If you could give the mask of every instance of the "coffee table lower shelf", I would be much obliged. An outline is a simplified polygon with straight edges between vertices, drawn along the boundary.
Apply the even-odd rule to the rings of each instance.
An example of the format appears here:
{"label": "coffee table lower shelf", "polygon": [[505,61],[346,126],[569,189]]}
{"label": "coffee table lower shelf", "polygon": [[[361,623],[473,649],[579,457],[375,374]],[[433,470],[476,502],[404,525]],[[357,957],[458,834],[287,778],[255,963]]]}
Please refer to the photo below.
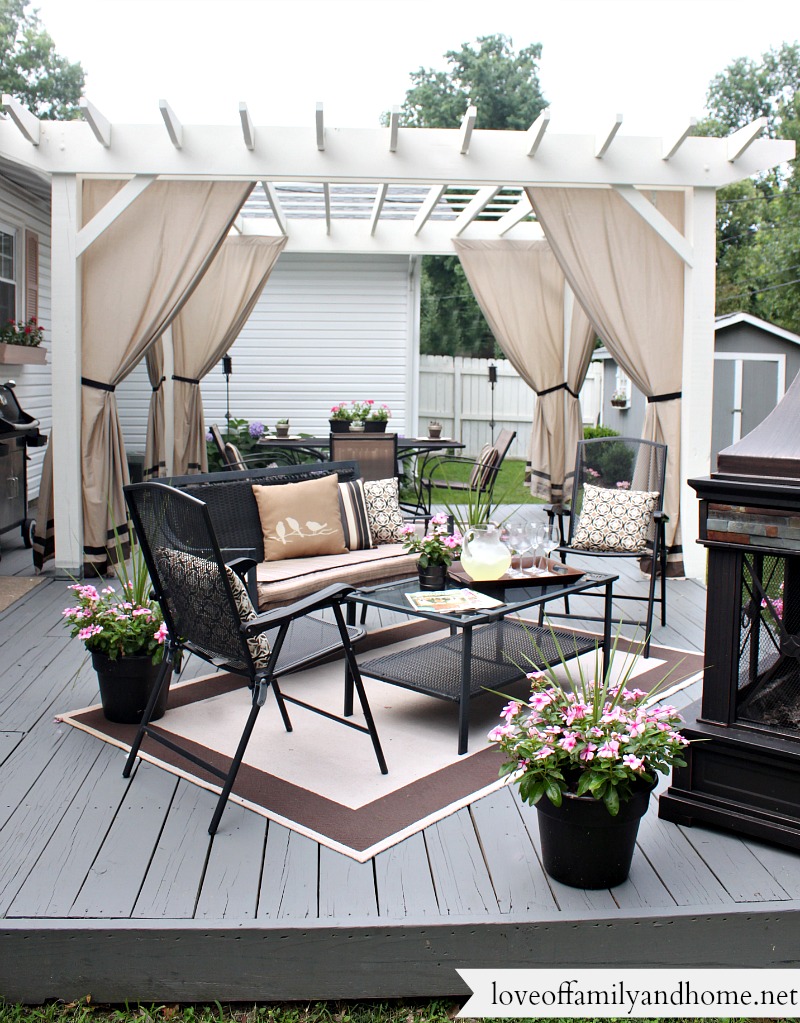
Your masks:
{"label": "coffee table lower shelf", "polygon": [[467,752],[468,701],[489,689],[496,691],[524,677],[527,672],[577,657],[596,648],[597,637],[582,637],[570,632],[538,626],[507,618],[472,629],[458,622],[460,632],[360,664],[361,674],[392,684],[401,686],[430,696],[460,704],[459,753]]}

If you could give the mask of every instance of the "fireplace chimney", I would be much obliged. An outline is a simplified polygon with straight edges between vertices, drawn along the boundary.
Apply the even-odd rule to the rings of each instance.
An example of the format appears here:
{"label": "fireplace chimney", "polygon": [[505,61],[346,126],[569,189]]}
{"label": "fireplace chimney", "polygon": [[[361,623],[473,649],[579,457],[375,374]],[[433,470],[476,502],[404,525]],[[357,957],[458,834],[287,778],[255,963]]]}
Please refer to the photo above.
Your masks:
{"label": "fireplace chimney", "polygon": [[659,800],[659,816],[680,824],[707,823],[800,850],[800,373],[779,403],[758,427],[719,454],[717,472],[706,478],[688,481],[700,498],[700,541],[708,550],[707,601],[702,699],[687,710],[686,736],[695,741],[687,750],[687,767],[673,769],[672,784]]}

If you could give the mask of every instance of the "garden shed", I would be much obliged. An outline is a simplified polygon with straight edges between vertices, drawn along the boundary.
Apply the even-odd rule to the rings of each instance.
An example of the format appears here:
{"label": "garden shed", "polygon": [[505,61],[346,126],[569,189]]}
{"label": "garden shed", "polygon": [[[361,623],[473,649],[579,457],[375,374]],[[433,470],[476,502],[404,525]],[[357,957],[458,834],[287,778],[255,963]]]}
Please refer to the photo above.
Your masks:
{"label": "garden shed", "polygon": [[[328,126],[320,103],[308,128],[257,126],[244,102],[227,125],[184,125],[166,101],[159,102],[162,124],[112,125],[90,102],[83,102],[84,122],[43,122],[7,95],[3,101],[7,117],[0,125],[0,156],[51,178],[53,216],[53,374],[63,385],[53,392],[52,485],[56,568],[73,573],[105,560],[111,520],[120,514],[125,459],[114,389],[177,319],[230,233],[282,240],[284,252],[410,256],[453,251],[456,242],[469,249],[473,290],[496,254],[520,267],[547,266],[548,287],[560,297],[547,309],[547,337],[526,337],[516,327],[532,321],[519,306],[487,310],[491,283],[480,298],[502,346],[514,349],[517,366],[536,366],[530,382],[541,396],[533,436],[539,444],[543,475],[561,487],[568,458],[564,422],[581,424],[577,391],[589,360],[573,329],[579,306],[649,395],[645,433],[669,443],[674,490],[667,495],[674,551],[692,575],[702,574],[702,552],[695,551],[695,498],[684,482],[709,468],[711,422],[705,392],[713,361],[715,189],[794,158],[794,142],[760,138],[767,123],[762,118],[724,139],[690,137],[689,120],[678,132],[626,138],[618,116],[601,132],[584,135],[557,134],[546,110],[527,131],[476,131],[474,107],[454,129],[401,129],[397,110],[383,129],[347,129]],[[321,217],[292,217],[287,200],[295,182],[319,185]],[[369,216],[352,216],[348,198],[354,185],[372,189]],[[265,194],[264,216],[245,218],[240,208],[259,182]],[[508,289],[509,300],[524,296],[545,309],[544,287]],[[156,251],[177,269],[148,281]],[[189,374],[171,374],[178,384],[199,387]],[[644,328],[627,337],[625,323],[634,320]],[[419,201],[406,195],[410,186],[419,189]],[[544,251],[542,229],[556,262]]]}
{"label": "garden shed", "polygon": [[[761,422],[772,411],[800,370],[800,336],[747,313],[737,312],[715,317],[715,329],[711,448],[711,470],[715,471],[718,452],[739,440]],[[603,402],[602,423],[626,435],[639,436],[644,422],[646,399],[620,368],[609,352],[603,348],[596,351],[594,358],[603,365]]]}

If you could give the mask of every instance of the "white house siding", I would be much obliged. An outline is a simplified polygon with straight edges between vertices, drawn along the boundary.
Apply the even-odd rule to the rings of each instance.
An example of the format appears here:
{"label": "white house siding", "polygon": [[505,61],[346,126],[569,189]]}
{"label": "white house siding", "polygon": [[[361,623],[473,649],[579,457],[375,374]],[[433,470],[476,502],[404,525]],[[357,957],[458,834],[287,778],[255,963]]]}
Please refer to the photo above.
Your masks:
{"label": "white house siding", "polygon": [[[410,314],[409,289],[417,287],[406,256],[374,257],[282,254],[260,299],[231,351],[233,371],[230,380],[230,416],[261,421],[273,427],[278,418],[289,417],[292,431],[327,435],[330,406],[341,400],[369,399],[388,404],[392,411],[392,428],[404,434],[414,401],[408,381],[417,343]],[[150,387],[143,364],[116,390],[127,448],[143,452]],[[212,369],[201,384],[207,423],[224,423],[226,408],[225,378],[220,365]]]}
{"label": "white house siding", "polygon": [[[51,265],[50,210],[49,202],[35,198],[14,185],[0,180],[0,222],[16,232],[17,318],[24,318],[25,306],[24,240],[26,230],[35,232],[39,239],[39,285],[38,318],[45,331],[44,345],[48,351],[48,363],[44,365],[29,365],[3,364],[0,368],[0,381],[15,380],[16,394],[22,408],[40,421],[40,429],[49,436],[52,425],[51,375],[49,351],[51,343]],[[28,449],[28,496],[31,501],[38,495],[44,448]]]}

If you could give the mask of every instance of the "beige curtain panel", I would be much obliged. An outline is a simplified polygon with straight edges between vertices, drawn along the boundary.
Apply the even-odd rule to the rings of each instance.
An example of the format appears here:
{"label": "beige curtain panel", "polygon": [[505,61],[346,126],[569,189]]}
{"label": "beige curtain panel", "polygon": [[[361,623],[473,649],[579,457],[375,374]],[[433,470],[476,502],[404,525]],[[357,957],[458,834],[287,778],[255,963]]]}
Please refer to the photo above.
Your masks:
{"label": "beige curtain panel", "polygon": [[195,290],[172,323],[174,359],[174,453],[173,472],[177,475],[208,470],[203,406],[199,382],[230,348],[250,315],[288,238],[284,237],[237,237],[227,239]]}
{"label": "beige curtain panel", "polygon": [[[82,258],[82,446],[84,562],[89,570],[105,571],[113,555],[114,525],[124,532],[127,519],[122,488],[128,481],[128,472],[114,389],[141,359],[149,346],[161,335],[205,272],[252,188],[251,182],[155,181],[93,242]],[[84,225],[125,185],[122,181],[88,180],[83,183],[83,221]]]}
{"label": "beige curtain panel", "polygon": [[164,376],[164,360],[162,339],[158,338],[146,352],[146,363],[148,375],[152,390],[148,413],[143,479],[146,481],[164,476],[166,471],[165,455],[166,449],[165,441]]}
{"label": "beige curtain panel", "polygon": [[[555,254],[571,286],[608,349],[631,380],[648,398],[643,438],[668,444],[667,484],[664,505],[670,519],[667,528],[667,545],[673,572],[682,570],[679,511],[680,441],[682,370],[684,265],[681,259],[613,189],[580,189],[528,187],[526,191]],[[682,192],[643,192],[661,214],[682,234],[684,227],[684,200]]]}
{"label": "beige curtain panel", "polygon": [[[457,239],[453,242],[471,288],[501,349],[522,378],[536,393],[529,449],[531,494],[558,503],[570,496],[576,445],[582,434],[582,416],[578,395],[590,363],[594,332],[584,312],[567,289],[563,272],[547,241],[469,241]],[[571,317],[565,320],[565,301]],[[565,321],[570,336],[565,340]]]}

